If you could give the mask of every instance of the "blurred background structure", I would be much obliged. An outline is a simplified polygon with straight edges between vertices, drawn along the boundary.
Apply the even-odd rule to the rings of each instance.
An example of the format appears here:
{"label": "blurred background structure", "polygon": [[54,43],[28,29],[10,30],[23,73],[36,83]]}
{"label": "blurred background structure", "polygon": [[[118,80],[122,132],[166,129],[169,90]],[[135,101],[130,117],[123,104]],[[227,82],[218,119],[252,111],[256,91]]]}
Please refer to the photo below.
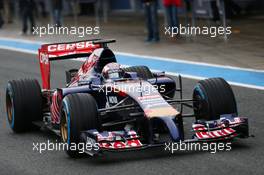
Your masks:
{"label": "blurred background structure", "polygon": [[[99,21],[99,17],[103,18],[103,22],[107,22],[109,17],[113,14],[120,14],[121,16],[127,14],[134,14],[143,13],[144,9],[142,3],[143,0],[61,0],[63,5],[63,16],[72,16],[70,15],[84,16],[95,15]],[[184,17],[186,10],[192,10],[196,18],[213,19],[214,17],[214,6],[210,5],[211,2],[215,2],[216,6],[220,6],[219,2],[224,1],[228,3],[230,0],[183,0],[183,6],[179,8],[179,15]],[[244,16],[262,14],[264,13],[264,0],[232,0],[236,5],[241,9],[239,15]],[[12,22],[13,17],[19,17],[19,6],[18,4],[19,0],[0,0],[4,5],[3,10],[4,8],[5,21]],[[52,15],[54,9],[53,5],[55,0],[35,0],[36,4],[38,4],[38,13],[44,17]],[[158,0],[159,6],[159,13],[163,14],[162,0]],[[231,3],[227,4],[227,8],[232,8],[230,4]],[[220,15],[222,12],[220,9]]]}
{"label": "blurred background structure", "polygon": [[[0,37],[19,38],[36,41],[51,42],[55,42],[93,38],[116,38],[119,44],[111,46],[117,51],[146,55],[153,56],[158,56],[193,61],[236,66],[251,68],[264,69],[264,33],[262,32],[264,27],[264,0],[231,0],[218,0],[181,0],[181,5],[177,7],[177,12],[179,19],[179,23],[183,25],[202,26],[232,26],[232,35],[213,38],[209,36],[177,36],[174,38],[164,35],[164,27],[168,25],[165,10],[163,4],[165,0],[34,0],[36,4],[36,9],[33,8],[36,26],[45,26],[49,24],[60,26],[100,26],[100,35],[91,35],[81,38],[74,36],[48,36],[42,37],[29,35],[25,36],[18,35],[22,30],[22,18],[19,3],[32,0],[0,0],[0,31]],[[158,5],[158,14],[160,37],[160,42],[153,44],[145,43],[144,40],[147,35],[146,20],[144,4],[147,1],[157,1]]]}

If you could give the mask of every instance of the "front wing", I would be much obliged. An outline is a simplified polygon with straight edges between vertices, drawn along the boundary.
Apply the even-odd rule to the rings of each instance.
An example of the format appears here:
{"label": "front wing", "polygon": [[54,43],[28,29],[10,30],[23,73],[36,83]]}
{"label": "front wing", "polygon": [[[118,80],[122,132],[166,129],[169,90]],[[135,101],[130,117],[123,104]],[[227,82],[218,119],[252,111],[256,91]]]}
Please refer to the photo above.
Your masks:
{"label": "front wing", "polygon": [[[234,117],[230,115],[222,116],[219,120],[209,121],[197,121],[192,125],[193,137],[192,139],[184,140],[181,142],[206,142],[219,141],[230,140],[236,138],[244,138],[248,137],[248,122],[247,118],[238,117]],[[121,151],[136,150],[143,149],[151,147],[164,146],[166,143],[155,142],[150,144],[142,143],[140,136],[134,130],[112,131],[104,131],[100,132],[95,129],[91,130],[83,131],[81,135],[82,140],[93,145],[97,143],[98,149],[95,149],[87,151],[85,152],[89,154],[94,155],[106,151]]]}

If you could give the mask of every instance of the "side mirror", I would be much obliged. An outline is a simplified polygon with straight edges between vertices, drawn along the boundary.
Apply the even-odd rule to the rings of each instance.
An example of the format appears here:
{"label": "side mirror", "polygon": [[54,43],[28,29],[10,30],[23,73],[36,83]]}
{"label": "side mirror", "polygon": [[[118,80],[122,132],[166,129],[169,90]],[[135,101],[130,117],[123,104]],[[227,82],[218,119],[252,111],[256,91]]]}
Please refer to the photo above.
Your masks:
{"label": "side mirror", "polygon": [[138,78],[137,72],[125,72],[124,78],[130,78],[134,79]]}
{"label": "side mirror", "polygon": [[154,77],[158,77],[165,76],[165,72],[163,71],[161,72],[154,72],[153,75]]}

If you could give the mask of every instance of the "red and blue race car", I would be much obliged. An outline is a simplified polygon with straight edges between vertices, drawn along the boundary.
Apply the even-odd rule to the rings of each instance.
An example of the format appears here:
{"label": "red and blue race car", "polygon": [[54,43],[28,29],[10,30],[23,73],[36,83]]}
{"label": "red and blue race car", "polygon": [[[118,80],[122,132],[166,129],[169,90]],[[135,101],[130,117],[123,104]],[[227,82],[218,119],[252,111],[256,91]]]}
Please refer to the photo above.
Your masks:
{"label": "red and blue race car", "polygon": [[[245,138],[249,137],[248,126],[248,119],[238,115],[234,94],[229,84],[223,78],[212,78],[199,81],[193,91],[193,98],[189,99],[183,98],[182,80],[180,75],[175,79],[168,76],[163,72],[151,72],[149,68],[144,66],[123,67],[117,63],[115,55],[107,45],[116,40],[104,40],[97,39],[93,40],[66,43],[44,44],[39,50],[39,60],[42,79],[42,89],[37,80],[31,79],[12,80],[8,82],[6,93],[6,100],[7,118],[11,128],[15,132],[24,132],[35,126],[47,128],[60,136],[63,142],[69,145],[82,143],[91,144],[91,149],[84,151],[88,154],[95,155],[107,151],[135,150],[162,145],[167,142],[205,142],[231,140],[235,138]],[[79,69],[73,69],[66,71],[66,84],[64,88],[50,89],[50,62],[68,59],[81,58],[87,58]],[[194,117],[194,122],[191,129],[193,133],[190,139],[185,138],[183,121],[184,117]],[[73,157],[80,156],[78,150],[67,149],[67,153]],[[183,114],[183,108],[193,108],[193,114]]]}

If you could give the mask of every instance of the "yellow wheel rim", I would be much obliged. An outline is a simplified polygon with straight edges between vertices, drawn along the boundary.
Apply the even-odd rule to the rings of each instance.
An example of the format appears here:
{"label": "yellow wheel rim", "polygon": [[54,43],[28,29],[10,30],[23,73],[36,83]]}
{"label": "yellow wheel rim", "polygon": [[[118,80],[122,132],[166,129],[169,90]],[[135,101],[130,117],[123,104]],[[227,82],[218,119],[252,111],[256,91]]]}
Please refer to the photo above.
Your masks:
{"label": "yellow wheel rim", "polygon": [[61,135],[63,142],[67,142],[68,138],[68,128],[67,119],[67,115],[66,111],[64,111],[62,112],[61,125]]}
{"label": "yellow wheel rim", "polygon": [[11,99],[10,95],[7,96],[6,104],[7,114],[9,122],[11,123],[13,119],[13,103]]}

